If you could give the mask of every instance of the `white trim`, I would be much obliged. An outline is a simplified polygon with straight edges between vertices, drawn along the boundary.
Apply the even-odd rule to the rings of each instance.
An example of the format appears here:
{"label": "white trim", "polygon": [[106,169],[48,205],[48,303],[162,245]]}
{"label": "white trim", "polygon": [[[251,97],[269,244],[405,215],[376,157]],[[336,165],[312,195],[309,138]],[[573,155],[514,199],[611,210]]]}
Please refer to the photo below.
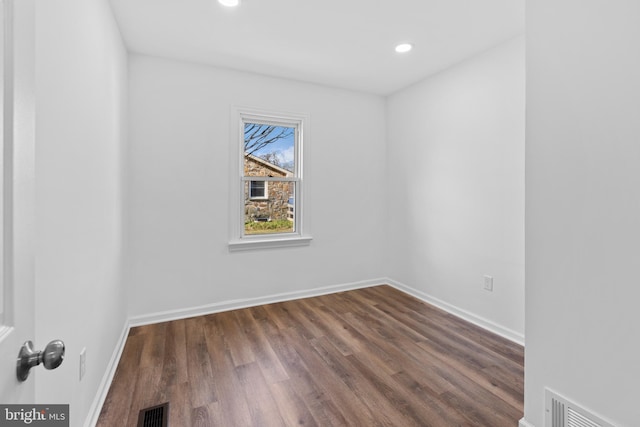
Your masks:
{"label": "white trim", "polygon": [[[307,192],[305,181],[303,177],[304,147],[308,145],[309,115],[304,113],[275,112],[270,110],[238,106],[231,106],[230,123],[230,180],[229,203],[230,212],[229,233],[229,250],[233,251],[291,246],[299,246],[308,245],[311,239],[305,227],[305,211],[303,198]],[[270,124],[295,128],[295,169],[293,176],[274,179],[265,179],[265,181],[295,181],[295,193],[293,197],[296,201],[294,221],[294,232],[284,237],[272,234],[254,235],[245,235],[244,222],[244,210],[245,206],[244,193],[244,182],[252,180],[263,180],[262,177],[244,177],[244,152],[241,143],[245,122]]]}
{"label": "white trim", "polygon": [[130,329],[130,320],[127,320],[117,343],[111,358],[103,376],[102,380],[97,390],[95,397],[85,420],[84,427],[92,427],[96,425],[101,411],[117,369]]}
{"label": "white trim", "polygon": [[10,224],[5,224],[4,215],[5,209],[10,208],[11,199],[7,193],[6,188],[10,182],[10,172],[5,165],[9,160],[4,153],[10,148],[11,140],[7,137],[9,133],[4,131],[5,126],[9,126],[9,114],[5,115],[5,110],[9,110],[12,100],[5,97],[5,87],[9,86],[10,82],[10,77],[5,75],[5,69],[10,69],[13,65],[8,54],[11,52],[5,52],[5,35],[7,44],[11,43],[11,24],[9,21],[11,13],[10,9],[11,5],[4,1],[0,5],[0,21],[1,25],[0,34],[0,133],[2,136],[2,142],[0,148],[0,242],[0,325],[5,325],[4,312],[7,305],[7,293],[4,286],[6,276],[4,272],[5,262],[4,254],[6,249],[9,249],[9,241],[4,232],[5,227],[9,228]]}
{"label": "white trim", "polygon": [[[0,6],[2,25],[2,33],[0,37],[0,89],[1,93],[0,98],[1,105],[0,110],[0,135],[2,139],[0,146],[0,213],[0,325],[8,328],[15,326],[14,319],[14,286],[12,274],[13,262],[13,214],[14,164],[13,160],[14,144],[14,117],[15,113],[14,80],[14,2],[4,0]],[[4,336],[8,336],[12,329],[5,332]]]}
{"label": "white trim", "polygon": [[524,346],[525,340],[524,335],[463,309],[455,306],[409,286],[400,282],[387,278],[387,283],[396,288],[415,297],[444,310],[458,317],[520,345]]}
{"label": "white trim", "polygon": [[534,425],[525,420],[524,416],[523,418],[519,420],[518,427],[535,427]]}
{"label": "white trim", "polygon": [[259,249],[271,249],[287,247],[293,247],[306,246],[310,245],[312,238],[311,236],[299,236],[294,233],[284,234],[279,235],[273,234],[266,235],[270,238],[259,237],[254,239],[252,235],[246,236],[241,240],[233,240],[228,243],[228,248],[230,252],[237,252],[254,250]]}
{"label": "white trim", "polygon": [[288,292],[259,297],[243,299],[231,300],[185,309],[172,310],[146,315],[135,316],[130,318],[129,323],[131,327],[182,319],[204,315],[262,305],[318,296],[381,285],[385,283],[385,279],[380,278],[336,285],[314,288],[309,290]]}

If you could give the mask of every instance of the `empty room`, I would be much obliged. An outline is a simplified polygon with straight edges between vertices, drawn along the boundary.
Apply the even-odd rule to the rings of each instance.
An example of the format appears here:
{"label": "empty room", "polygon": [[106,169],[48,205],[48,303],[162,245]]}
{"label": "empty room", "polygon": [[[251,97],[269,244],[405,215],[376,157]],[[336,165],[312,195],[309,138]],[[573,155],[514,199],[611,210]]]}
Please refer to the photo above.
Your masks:
{"label": "empty room", "polygon": [[631,427],[639,425],[640,333],[636,306],[640,293],[635,273],[640,262],[640,4],[626,0],[486,0],[353,2],[266,0],[2,0],[3,176],[0,341],[0,425],[135,426],[408,426]]}

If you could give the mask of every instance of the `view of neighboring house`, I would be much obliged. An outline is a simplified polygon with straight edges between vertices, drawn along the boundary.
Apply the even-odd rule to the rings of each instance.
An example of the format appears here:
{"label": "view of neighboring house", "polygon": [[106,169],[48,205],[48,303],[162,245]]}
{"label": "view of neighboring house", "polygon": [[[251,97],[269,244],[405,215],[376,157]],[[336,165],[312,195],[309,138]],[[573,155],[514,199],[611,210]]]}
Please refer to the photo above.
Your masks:
{"label": "view of neighboring house", "polygon": [[244,167],[244,175],[258,178],[256,180],[248,181],[245,187],[245,222],[259,221],[280,220],[292,219],[290,212],[290,199],[293,198],[293,183],[289,182],[281,182],[260,180],[259,177],[288,177],[292,176],[292,172],[253,155],[249,154],[245,156]]}

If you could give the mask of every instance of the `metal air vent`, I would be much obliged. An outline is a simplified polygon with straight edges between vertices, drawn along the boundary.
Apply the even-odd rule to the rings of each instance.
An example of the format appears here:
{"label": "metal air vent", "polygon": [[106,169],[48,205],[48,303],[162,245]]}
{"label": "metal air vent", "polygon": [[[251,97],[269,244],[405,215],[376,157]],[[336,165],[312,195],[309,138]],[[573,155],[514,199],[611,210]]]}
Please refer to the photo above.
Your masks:
{"label": "metal air vent", "polygon": [[156,406],[148,408],[142,409],[139,414],[137,427],[167,427],[168,423],[168,402],[161,405]]}
{"label": "metal air vent", "polygon": [[583,408],[552,391],[545,388],[546,416],[545,427],[616,427],[611,424],[606,422]]}

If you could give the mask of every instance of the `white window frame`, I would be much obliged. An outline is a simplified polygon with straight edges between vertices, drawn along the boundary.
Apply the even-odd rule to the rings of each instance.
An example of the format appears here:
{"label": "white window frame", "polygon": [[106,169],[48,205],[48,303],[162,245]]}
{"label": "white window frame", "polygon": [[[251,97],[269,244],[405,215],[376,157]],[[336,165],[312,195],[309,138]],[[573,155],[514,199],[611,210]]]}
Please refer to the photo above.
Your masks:
{"label": "white window frame", "polygon": [[[306,192],[304,177],[304,147],[308,147],[308,139],[309,118],[307,114],[277,112],[247,107],[241,107],[233,106],[231,112],[230,139],[231,143],[230,156],[230,234],[229,251],[255,250],[254,249],[309,245],[312,239],[305,228],[307,221],[305,216],[304,199]],[[280,126],[292,127],[296,129],[295,148],[295,169],[292,177],[244,177],[244,127],[245,123],[256,123]],[[294,232],[251,235],[244,233],[245,186],[247,182],[256,180],[265,181],[265,187],[270,181],[295,182]]]}
{"label": "white window frame", "polygon": [[[268,200],[269,196],[268,195],[268,181],[261,179],[253,179],[249,181],[248,196],[250,200]],[[262,196],[254,196],[252,192],[252,186],[251,188],[253,182],[263,182],[264,184],[264,195]]]}

